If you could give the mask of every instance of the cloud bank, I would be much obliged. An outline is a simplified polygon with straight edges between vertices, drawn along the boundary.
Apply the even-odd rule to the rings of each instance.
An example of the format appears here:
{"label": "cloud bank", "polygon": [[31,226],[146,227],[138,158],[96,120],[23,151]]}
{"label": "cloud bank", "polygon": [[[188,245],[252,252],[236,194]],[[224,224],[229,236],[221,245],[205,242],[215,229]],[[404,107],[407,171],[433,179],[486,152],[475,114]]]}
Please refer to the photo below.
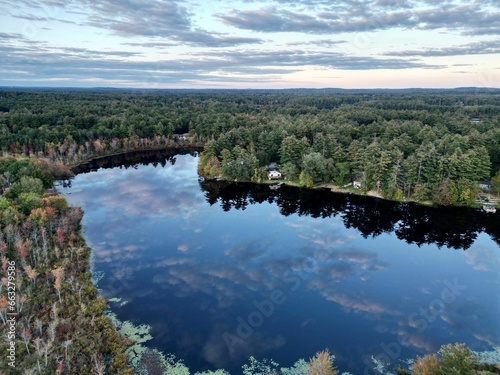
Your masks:
{"label": "cloud bank", "polygon": [[[362,72],[364,77],[381,77],[377,71],[401,71],[388,77],[409,83],[408,76],[421,76],[424,82],[435,82],[436,72],[440,71],[452,80],[456,56],[466,58],[461,73],[479,84],[483,82],[477,75],[493,77],[490,83],[494,83],[499,52],[500,18],[500,3],[493,0],[467,2],[463,0],[342,0],[333,2],[321,0],[300,0],[250,1],[239,0],[204,2],[193,0],[156,0],[145,2],[130,0],[65,1],[53,0],[21,0],[14,9],[4,0],[0,2],[6,10],[0,28],[0,70],[3,74],[0,85],[45,85],[161,87],[227,86],[248,85],[310,86],[348,84]],[[466,83],[457,81],[455,87]]]}

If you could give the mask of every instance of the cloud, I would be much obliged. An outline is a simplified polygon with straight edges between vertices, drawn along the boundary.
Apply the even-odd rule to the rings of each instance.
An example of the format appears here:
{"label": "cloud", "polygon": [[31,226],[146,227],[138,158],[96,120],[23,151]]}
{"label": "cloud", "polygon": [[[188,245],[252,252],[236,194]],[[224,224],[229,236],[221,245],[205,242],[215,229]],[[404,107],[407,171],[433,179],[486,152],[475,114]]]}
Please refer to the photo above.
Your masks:
{"label": "cloud", "polygon": [[[447,56],[472,55],[491,54],[500,54],[500,39],[495,40],[474,42],[459,46],[436,48],[429,48],[421,50],[409,50],[390,52],[384,53],[384,55],[389,56],[409,57],[413,56],[436,57]],[[454,66],[463,66],[463,64],[454,64]]]}
{"label": "cloud", "polygon": [[455,30],[461,30],[464,35],[498,35],[500,31],[498,24],[500,20],[500,12],[491,12],[483,8],[476,3],[471,4],[450,6],[443,6],[440,8],[427,9],[415,12],[417,19],[417,27],[424,30],[434,30],[440,28]]}
{"label": "cloud", "polygon": [[25,38],[21,35],[23,34],[13,33],[8,33],[0,32],[0,41],[4,42],[5,41],[14,41],[22,39],[24,39]]}
{"label": "cloud", "polygon": [[348,41],[346,40],[337,40],[323,39],[319,39],[321,40],[316,40],[305,42],[306,41],[289,42],[285,44],[288,46],[306,46],[325,47],[330,48],[338,45],[348,43]]}
{"label": "cloud", "polygon": [[279,10],[273,6],[270,6],[255,10],[242,10],[232,9],[226,14],[215,14],[219,19],[226,24],[242,29],[247,29],[260,32],[287,32],[324,33],[328,33],[332,31],[329,24],[310,15],[297,13],[286,10]]}
{"label": "cloud", "polygon": [[343,70],[361,70],[425,68],[438,68],[439,66],[426,64],[415,60],[397,59],[353,56],[338,52],[306,50],[277,50],[273,51],[265,50],[254,50],[250,51],[242,50],[230,51],[219,51],[213,55],[205,53],[203,55],[214,60],[206,62],[212,62],[230,68],[235,68],[241,66],[287,66],[294,67],[312,65],[327,68]]}
{"label": "cloud", "polygon": [[126,46],[139,47],[152,48],[159,49],[166,48],[170,48],[178,45],[177,43],[160,41],[156,42],[152,41],[153,42],[130,42],[122,43],[122,45]]}
{"label": "cloud", "polygon": [[355,276],[357,272],[353,264],[352,263],[344,262],[339,262],[337,263],[332,265],[331,270],[331,275],[335,278],[346,278]]}
{"label": "cloud", "polygon": [[225,254],[230,257],[236,257],[244,262],[248,262],[253,261],[267,253],[267,247],[265,243],[259,243],[258,239],[249,243],[243,243],[236,247],[230,248],[225,251]]}
{"label": "cloud", "polygon": [[[192,20],[194,15],[188,9],[188,4],[178,0],[155,0],[144,2],[129,0],[124,1],[118,0],[85,0],[81,2],[43,1],[39,4],[33,4],[27,0],[23,2],[25,7],[24,12],[12,16],[34,22],[61,22],[84,26],[89,26],[107,30],[113,34],[122,37],[141,37],[157,39],[161,38],[179,44],[184,44],[192,46],[215,47],[222,47],[235,46],[243,44],[258,44],[263,42],[260,38],[237,36],[231,36],[197,27]],[[53,17],[58,11],[63,9],[69,14],[79,14],[84,18],[79,22]],[[35,11],[42,14],[29,14]]]}
{"label": "cloud", "polygon": [[182,244],[177,247],[177,249],[178,251],[185,252],[190,249],[188,244]]}
{"label": "cloud", "polygon": [[40,23],[59,22],[69,24],[76,24],[76,22],[71,21],[63,19],[52,17],[44,17],[26,14],[19,14],[17,15],[12,15],[12,17],[29,21],[33,23]]}
{"label": "cloud", "polygon": [[378,302],[368,300],[336,293],[324,293],[325,298],[330,301],[338,304],[344,308],[348,310],[353,310],[356,312],[360,312],[372,314],[377,315],[383,314],[387,314],[396,316],[401,315],[401,313],[382,304]]}
{"label": "cloud", "polygon": [[[438,1],[428,0],[342,0],[333,2],[324,0],[278,0],[270,2],[245,1],[245,7],[239,2],[215,0],[216,6],[183,0],[154,0],[146,2],[113,0],[67,0],[19,0],[19,8],[10,10],[9,17],[23,20],[40,31],[56,23],[72,24],[71,29],[99,37],[111,35],[119,41],[109,49],[57,46],[48,36],[51,32],[22,35],[6,31],[0,34],[0,52],[4,57],[0,64],[0,72],[14,72],[4,84],[35,84],[39,82],[70,82],[74,85],[99,85],[160,87],[205,82],[209,85],[215,82],[252,82],[261,77],[268,82],[283,82],[296,73],[296,77],[318,68],[322,70],[363,70],[440,69],[446,66],[426,62],[423,58],[441,56],[499,54],[498,41],[475,41],[469,44],[438,48],[425,47],[425,41],[419,42],[420,48],[376,54],[378,40],[371,36],[366,39],[375,46],[364,54],[359,46],[355,55],[348,53],[350,39],[345,33],[367,33],[387,30],[421,32],[432,30],[465,35],[500,35],[500,4],[494,0],[466,2],[461,0]],[[286,43],[277,34],[290,32],[304,34]],[[343,38],[308,40],[310,35],[339,35]],[[157,59],[158,55],[172,53],[171,59]],[[263,39],[254,33],[269,33],[269,38]],[[6,0],[0,0],[1,4],[7,5]],[[251,30],[245,34],[240,30]]]}
{"label": "cloud", "polygon": [[408,9],[412,8],[412,4],[410,1],[406,0],[378,0],[372,5],[375,7],[387,8],[392,9]]}
{"label": "cloud", "polygon": [[203,358],[215,368],[226,368],[229,366],[236,366],[251,356],[259,357],[271,351],[276,350],[286,345],[286,339],[281,335],[271,335],[258,331],[254,333],[242,343],[235,344],[231,351],[223,338],[226,333],[234,334],[231,328],[225,327],[219,324],[214,327],[208,337],[201,351]]}
{"label": "cloud", "polygon": [[335,9],[326,9],[321,12],[314,14],[300,13],[278,8],[274,6],[269,6],[254,10],[242,10],[232,9],[226,14],[215,14],[224,24],[242,29],[246,29],[259,32],[291,32],[311,34],[334,34],[356,32],[364,32],[389,29],[394,27],[407,28],[418,25],[418,23],[409,12],[400,10],[389,12],[372,13],[365,9],[359,9],[347,11],[340,13]]}
{"label": "cloud", "polygon": [[[127,216],[143,216],[147,217],[154,216],[159,217],[170,216],[174,217],[182,215],[189,215],[192,210],[191,208],[198,202],[202,202],[202,197],[179,191],[174,193],[164,194],[165,186],[152,188],[152,185],[141,181],[120,181],[117,185],[120,192],[110,197],[103,203],[107,208],[115,209]],[[131,205],[126,203],[135,199],[140,199],[141,205]],[[173,186],[167,182],[167,186]]]}
{"label": "cloud", "polygon": [[420,334],[416,332],[408,332],[403,329],[399,329],[397,333],[400,338],[402,338],[402,346],[410,346],[421,351],[425,353],[430,353],[434,352],[438,349],[438,345],[434,343],[424,334]]}
{"label": "cloud", "polygon": [[316,2],[304,12],[292,11],[275,5],[262,7],[257,9],[232,9],[225,13],[218,13],[214,15],[225,24],[236,28],[268,33],[273,32],[292,32],[312,34],[331,34],[361,32],[368,32],[395,28],[408,29],[434,30],[438,29],[453,30],[459,30],[465,35],[475,35],[498,34],[500,30],[498,23],[500,19],[500,12],[491,11],[491,7],[498,4],[477,2],[469,4],[450,2],[412,2],[405,0],[379,0],[374,3],[370,2],[349,0],[344,0],[330,5]]}
{"label": "cloud", "polygon": [[500,269],[500,259],[497,254],[497,249],[494,248],[494,246],[486,246],[478,244],[470,251],[466,252],[465,255],[468,264],[472,266],[476,270],[481,271],[492,272],[496,270]]}
{"label": "cloud", "polygon": [[493,347],[498,347],[498,346],[500,342],[497,336],[493,333],[488,332],[488,333],[481,332],[481,333],[478,332],[473,334],[474,337],[479,340],[485,342],[489,345]]}
{"label": "cloud", "polygon": [[231,36],[227,36],[213,32],[211,33],[201,29],[196,29],[172,35],[171,36],[172,39],[193,46],[215,47],[219,47],[217,48],[236,46],[244,44],[260,44],[264,41],[259,38],[255,38]]}
{"label": "cloud", "polygon": [[[230,86],[232,82],[281,86],[286,82],[314,82],[321,76],[345,78],[347,74],[337,74],[329,71],[362,71],[420,69],[444,69],[449,66],[429,61],[428,57],[499,54],[499,40],[480,40],[480,35],[499,35],[500,7],[494,0],[481,2],[414,0],[342,0],[333,2],[324,0],[278,0],[271,2],[245,1],[245,6],[238,2],[215,0],[216,6],[183,0],[157,0],[146,2],[111,0],[90,1],[22,0],[17,10],[11,10],[10,19],[19,18],[39,31],[24,35],[6,30],[0,34],[0,72],[4,73],[3,85],[52,85],[142,87]],[[396,31],[454,33],[457,45],[435,48],[424,39],[416,43],[417,47],[407,47],[403,50],[388,51],[383,38],[363,34],[385,30]],[[81,31],[89,40],[96,39],[96,44],[69,46],[50,38],[55,31],[43,32],[44,27],[57,24],[57,28]],[[283,40],[281,33],[307,34]],[[475,39],[458,44],[470,35],[478,35]],[[470,69],[458,69],[465,73],[472,74]],[[354,40],[350,33],[364,41]],[[60,22],[73,24],[69,28]],[[378,52],[383,47],[386,53]]]}
{"label": "cloud", "polygon": [[11,44],[12,35],[4,35],[0,43],[0,52],[4,57],[0,62],[0,71],[9,72],[9,82],[19,84],[56,79],[60,81],[67,80],[77,85],[87,81],[96,86],[100,82],[122,86],[149,87],[198,81],[218,81],[255,82],[256,77],[266,77],[266,80],[282,80],[286,75],[307,70],[312,66],[320,69],[351,70],[404,69],[419,68],[439,68],[443,66],[427,64],[415,59],[391,57],[350,56],[345,53],[330,51],[294,49],[290,50],[255,50],[235,49],[195,51],[181,58],[152,61],[136,60],[143,55],[138,52],[117,50],[103,51],[78,47],[56,47],[41,43],[20,41],[16,44]]}
{"label": "cloud", "polygon": [[95,27],[102,28],[106,28],[117,34],[124,36],[170,36],[174,30],[176,33],[185,32],[191,28],[190,15],[187,8],[174,1],[155,1],[143,2],[110,0],[102,1],[90,1],[86,3],[90,8],[88,19],[88,24]]}

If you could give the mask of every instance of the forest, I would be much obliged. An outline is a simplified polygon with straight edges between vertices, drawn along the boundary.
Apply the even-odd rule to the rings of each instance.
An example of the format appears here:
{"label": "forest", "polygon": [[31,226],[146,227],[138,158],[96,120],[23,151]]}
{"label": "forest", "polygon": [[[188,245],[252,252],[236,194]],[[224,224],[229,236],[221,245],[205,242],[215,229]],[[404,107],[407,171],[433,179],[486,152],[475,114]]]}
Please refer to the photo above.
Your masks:
{"label": "forest", "polygon": [[[211,178],[242,181],[259,181],[265,179],[269,164],[275,162],[287,180],[308,187],[323,183],[347,184],[357,179],[365,191],[376,189],[384,197],[398,200],[408,198],[444,205],[471,205],[477,193],[479,180],[491,180],[493,191],[498,193],[500,181],[500,91],[483,90],[411,91],[337,91],[333,90],[229,91],[145,90],[0,89],[0,146],[3,156],[0,160],[0,335],[8,337],[11,312],[15,311],[15,342],[16,370],[10,367],[9,350],[0,352],[0,374],[133,374],[126,351],[132,341],[120,335],[105,314],[106,301],[98,296],[90,271],[90,251],[80,233],[83,211],[70,206],[51,189],[55,179],[71,176],[72,169],[95,158],[138,150],[202,148],[198,172],[207,179],[202,184],[209,194]],[[478,368],[478,359],[463,346],[449,346],[440,357],[431,355],[418,360],[411,370],[400,369],[400,373],[423,374],[445,373],[456,362],[460,362],[464,374]],[[272,371],[254,359],[242,369],[245,374],[337,374],[329,352],[321,352],[307,362],[303,360],[296,367]],[[190,374],[188,369],[163,359],[149,365],[160,373]],[[456,242],[452,236],[435,235],[445,246]],[[315,209],[303,204],[289,209],[315,213]],[[416,234],[403,234],[411,242],[421,241]],[[370,226],[365,229],[368,234],[387,229]],[[485,373],[496,373],[497,369],[484,368]],[[362,220],[353,219],[353,225],[361,225]],[[15,290],[15,294],[7,294],[8,286]],[[244,201],[248,191],[239,197]],[[226,374],[221,370],[212,373]]]}
{"label": "forest", "polygon": [[479,181],[490,181],[496,193],[500,188],[500,92],[496,90],[361,90],[357,91],[335,90],[251,90],[222,91],[156,90],[5,90],[0,90],[0,148],[5,152],[40,155],[71,165],[95,156],[140,149],[166,148],[181,144],[205,147],[200,158],[199,173],[206,177],[242,181],[259,181],[266,179],[269,163],[276,163],[285,180],[309,187],[322,183],[331,183],[341,187],[355,180],[362,191],[375,191],[377,195],[396,200],[411,198],[417,201],[430,201],[440,205],[470,205],[475,201]]}

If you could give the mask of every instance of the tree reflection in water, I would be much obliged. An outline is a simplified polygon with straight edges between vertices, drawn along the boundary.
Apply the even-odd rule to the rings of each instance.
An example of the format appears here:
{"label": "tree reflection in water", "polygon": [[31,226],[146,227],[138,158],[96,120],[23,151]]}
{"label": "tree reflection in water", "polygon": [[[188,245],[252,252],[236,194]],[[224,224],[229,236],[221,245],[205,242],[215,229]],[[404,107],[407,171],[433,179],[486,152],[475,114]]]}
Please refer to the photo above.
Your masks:
{"label": "tree reflection in water", "polygon": [[[303,189],[284,185],[275,190],[269,188],[269,185],[208,180],[200,178],[199,183],[208,203],[212,205],[219,203],[224,212],[232,209],[243,210],[249,205],[267,202],[271,203],[276,202],[280,209],[280,213],[285,216],[295,214],[314,217],[341,217],[346,228],[355,228],[365,237],[374,237],[384,233],[394,232],[399,239],[419,245],[428,244],[465,250],[471,247],[480,232],[488,233],[496,243],[500,245],[500,214],[487,214],[477,209],[458,207],[428,207],[412,203],[396,202],[371,197],[348,194],[333,193],[325,189]],[[74,170],[76,174],[94,171],[100,168],[113,168],[117,166],[128,168],[151,164],[164,166],[168,163],[175,165],[176,155],[187,154],[196,155],[199,149],[173,149],[165,151],[145,151],[102,158],[78,167]]]}
{"label": "tree reflection in water", "polygon": [[500,246],[500,215],[491,215],[475,209],[458,207],[429,207],[410,203],[389,201],[371,197],[346,194],[333,193],[325,189],[302,189],[284,185],[276,190],[269,189],[268,185],[228,182],[208,180],[200,180],[200,188],[204,191],[207,202],[212,205],[219,203],[225,212],[232,209],[243,210],[249,205],[265,202],[276,203],[280,209],[280,213],[285,216],[293,214],[315,217],[341,217],[346,228],[355,228],[365,237],[375,237],[381,234],[394,232],[399,239],[419,245],[428,244],[465,250],[471,247],[480,232],[487,232]]}

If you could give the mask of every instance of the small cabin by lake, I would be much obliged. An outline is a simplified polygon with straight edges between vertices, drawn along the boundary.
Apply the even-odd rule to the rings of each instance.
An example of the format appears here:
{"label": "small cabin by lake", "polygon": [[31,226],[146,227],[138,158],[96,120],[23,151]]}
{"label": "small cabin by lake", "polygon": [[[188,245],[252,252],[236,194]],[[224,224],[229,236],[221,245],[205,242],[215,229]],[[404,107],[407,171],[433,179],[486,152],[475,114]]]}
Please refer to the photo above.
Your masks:
{"label": "small cabin by lake", "polygon": [[281,179],[282,175],[279,171],[273,170],[271,171],[269,171],[267,175],[269,180],[277,179]]}
{"label": "small cabin by lake", "polygon": [[183,141],[188,140],[189,136],[189,133],[186,133],[182,134],[172,134],[172,138],[175,140]]}

